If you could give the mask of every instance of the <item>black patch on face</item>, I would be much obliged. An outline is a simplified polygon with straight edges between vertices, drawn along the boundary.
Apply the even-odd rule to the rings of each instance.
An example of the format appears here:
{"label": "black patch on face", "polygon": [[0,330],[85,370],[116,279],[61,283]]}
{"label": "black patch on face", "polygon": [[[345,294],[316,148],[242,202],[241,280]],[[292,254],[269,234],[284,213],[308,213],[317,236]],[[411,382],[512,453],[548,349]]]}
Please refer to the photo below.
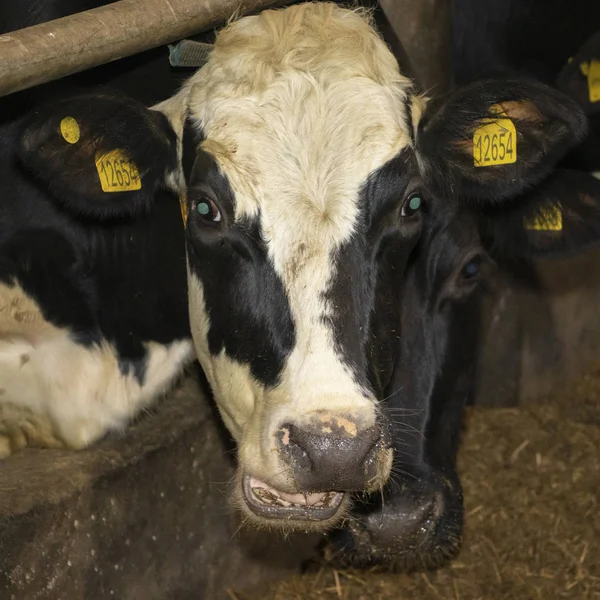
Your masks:
{"label": "black patch on face", "polygon": [[326,319],[333,331],[336,351],[353,371],[357,382],[366,389],[370,388],[369,373],[372,367],[369,363],[367,344],[369,339],[371,315],[375,304],[375,289],[378,269],[386,248],[392,241],[397,247],[398,269],[395,274],[399,280],[402,276],[403,264],[407,259],[418,237],[418,217],[404,221],[400,215],[401,207],[414,170],[411,154],[407,149],[370,176],[359,195],[359,218],[351,239],[340,247],[333,258],[334,263],[332,280],[325,297],[332,308],[332,316]]}
{"label": "black patch on face", "polygon": [[[224,350],[229,357],[241,363],[248,364],[254,377],[266,386],[272,386],[277,383],[285,361],[295,344],[295,331],[288,300],[283,284],[268,258],[258,218],[234,223],[235,198],[227,179],[219,170],[215,160],[207,153],[199,150],[189,179],[187,241],[189,266],[192,272],[202,283],[210,325],[208,341],[210,351],[214,356]],[[196,209],[198,202],[208,199],[217,206],[222,216],[219,223],[208,222]]]}
{"label": "black patch on face", "polygon": [[[478,313],[477,277],[465,272],[464,267],[483,254],[472,217],[465,213],[458,215],[451,203],[436,203],[436,214],[429,215],[429,223],[414,252],[405,273],[399,298],[400,322],[387,322],[387,329],[397,331],[394,368],[384,390],[385,406],[393,415],[396,456],[403,470],[425,464],[429,467],[445,470],[454,468],[463,405],[470,388],[472,368],[479,324]],[[382,304],[378,304],[376,320],[395,315]],[[378,323],[377,330],[383,332],[386,326]],[[394,277],[392,270],[386,276]]]}
{"label": "black patch on face", "polygon": [[393,476],[383,492],[361,501],[354,510],[345,528],[334,532],[330,538],[341,564],[365,567],[379,564],[388,569],[407,569],[436,567],[454,555],[460,547],[463,514],[462,491],[455,463],[461,430],[463,407],[471,386],[472,368],[479,322],[473,273],[464,265],[470,265],[480,248],[473,219],[467,214],[457,214],[455,205],[430,198],[424,229],[407,262],[397,236],[380,261],[376,291],[376,306],[371,326],[371,356],[375,387],[383,397],[382,407],[392,424],[394,452]]}

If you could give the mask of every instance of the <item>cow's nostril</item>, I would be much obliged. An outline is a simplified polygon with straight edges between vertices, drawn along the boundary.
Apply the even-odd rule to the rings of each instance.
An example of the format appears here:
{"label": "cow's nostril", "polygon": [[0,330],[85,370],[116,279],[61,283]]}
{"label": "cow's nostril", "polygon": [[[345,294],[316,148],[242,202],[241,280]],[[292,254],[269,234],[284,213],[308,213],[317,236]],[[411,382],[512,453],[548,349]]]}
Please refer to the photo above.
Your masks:
{"label": "cow's nostril", "polygon": [[332,417],[309,425],[300,425],[289,423],[282,425],[279,431],[280,451],[284,459],[292,468],[295,480],[301,488],[313,491],[337,490],[342,491],[362,491],[382,486],[389,473],[388,463],[391,462],[391,450],[381,428],[377,425],[361,430],[354,421],[341,417]]}
{"label": "cow's nostril", "polygon": [[309,455],[298,440],[302,438],[298,433],[298,428],[291,424],[284,424],[280,429],[281,433],[279,437],[282,449],[287,461],[293,465],[296,470],[312,471],[313,467],[312,461]]}

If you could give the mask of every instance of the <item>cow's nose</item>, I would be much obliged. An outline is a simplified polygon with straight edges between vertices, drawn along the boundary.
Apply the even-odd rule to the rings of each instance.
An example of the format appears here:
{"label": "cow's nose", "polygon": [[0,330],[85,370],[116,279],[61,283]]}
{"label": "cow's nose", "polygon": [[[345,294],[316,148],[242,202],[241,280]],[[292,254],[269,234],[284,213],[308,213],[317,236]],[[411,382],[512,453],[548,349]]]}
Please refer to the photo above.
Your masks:
{"label": "cow's nose", "polygon": [[389,478],[393,455],[391,443],[384,427],[376,425],[360,430],[351,419],[343,417],[332,417],[320,420],[318,424],[302,425],[288,423],[281,426],[280,447],[285,461],[291,466],[294,479],[299,489],[310,491],[373,491],[381,488]]}
{"label": "cow's nose", "polygon": [[418,503],[408,503],[403,505],[393,504],[389,507],[385,505],[381,511],[373,512],[366,516],[365,523],[372,545],[380,552],[393,551],[401,546],[407,553],[417,551],[434,537],[439,520],[444,514],[445,505],[443,495],[439,493],[434,493],[427,497],[422,497]]}

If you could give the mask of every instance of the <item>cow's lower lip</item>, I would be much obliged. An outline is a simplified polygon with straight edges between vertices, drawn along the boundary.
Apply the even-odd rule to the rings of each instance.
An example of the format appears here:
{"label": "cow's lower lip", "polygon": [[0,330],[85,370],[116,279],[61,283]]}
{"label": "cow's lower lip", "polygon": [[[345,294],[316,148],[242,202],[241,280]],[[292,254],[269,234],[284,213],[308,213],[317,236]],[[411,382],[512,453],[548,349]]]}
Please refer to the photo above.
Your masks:
{"label": "cow's lower lip", "polygon": [[249,509],[258,516],[269,519],[286,520],[321,521],[330,519],[339,511],[345,493],[333,491],[313,493],[288,493],[277,490],[268,484],[245,473],[242,485],[244,499]]}

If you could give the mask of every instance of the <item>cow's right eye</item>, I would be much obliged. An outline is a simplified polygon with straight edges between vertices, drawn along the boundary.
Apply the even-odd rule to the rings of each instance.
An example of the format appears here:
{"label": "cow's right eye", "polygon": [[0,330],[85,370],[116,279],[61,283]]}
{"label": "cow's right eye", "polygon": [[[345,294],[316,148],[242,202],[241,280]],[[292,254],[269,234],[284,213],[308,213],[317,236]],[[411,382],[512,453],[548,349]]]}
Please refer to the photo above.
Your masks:
{"label": "cow's right eye", "polygon": [[197,214],[201,216],[204,220],[214,222],[220,222],[222,218],[221,212],[215,203],[211,199],[207,198],[202,198],[194,202],[194,209]]}
{"label": "cow's right eye", "polygon": [[401,217],[410,217],[417,213],[422,207],[423,203],[420,193],[413,193],[406,199],[402,207],[401,212]]}

